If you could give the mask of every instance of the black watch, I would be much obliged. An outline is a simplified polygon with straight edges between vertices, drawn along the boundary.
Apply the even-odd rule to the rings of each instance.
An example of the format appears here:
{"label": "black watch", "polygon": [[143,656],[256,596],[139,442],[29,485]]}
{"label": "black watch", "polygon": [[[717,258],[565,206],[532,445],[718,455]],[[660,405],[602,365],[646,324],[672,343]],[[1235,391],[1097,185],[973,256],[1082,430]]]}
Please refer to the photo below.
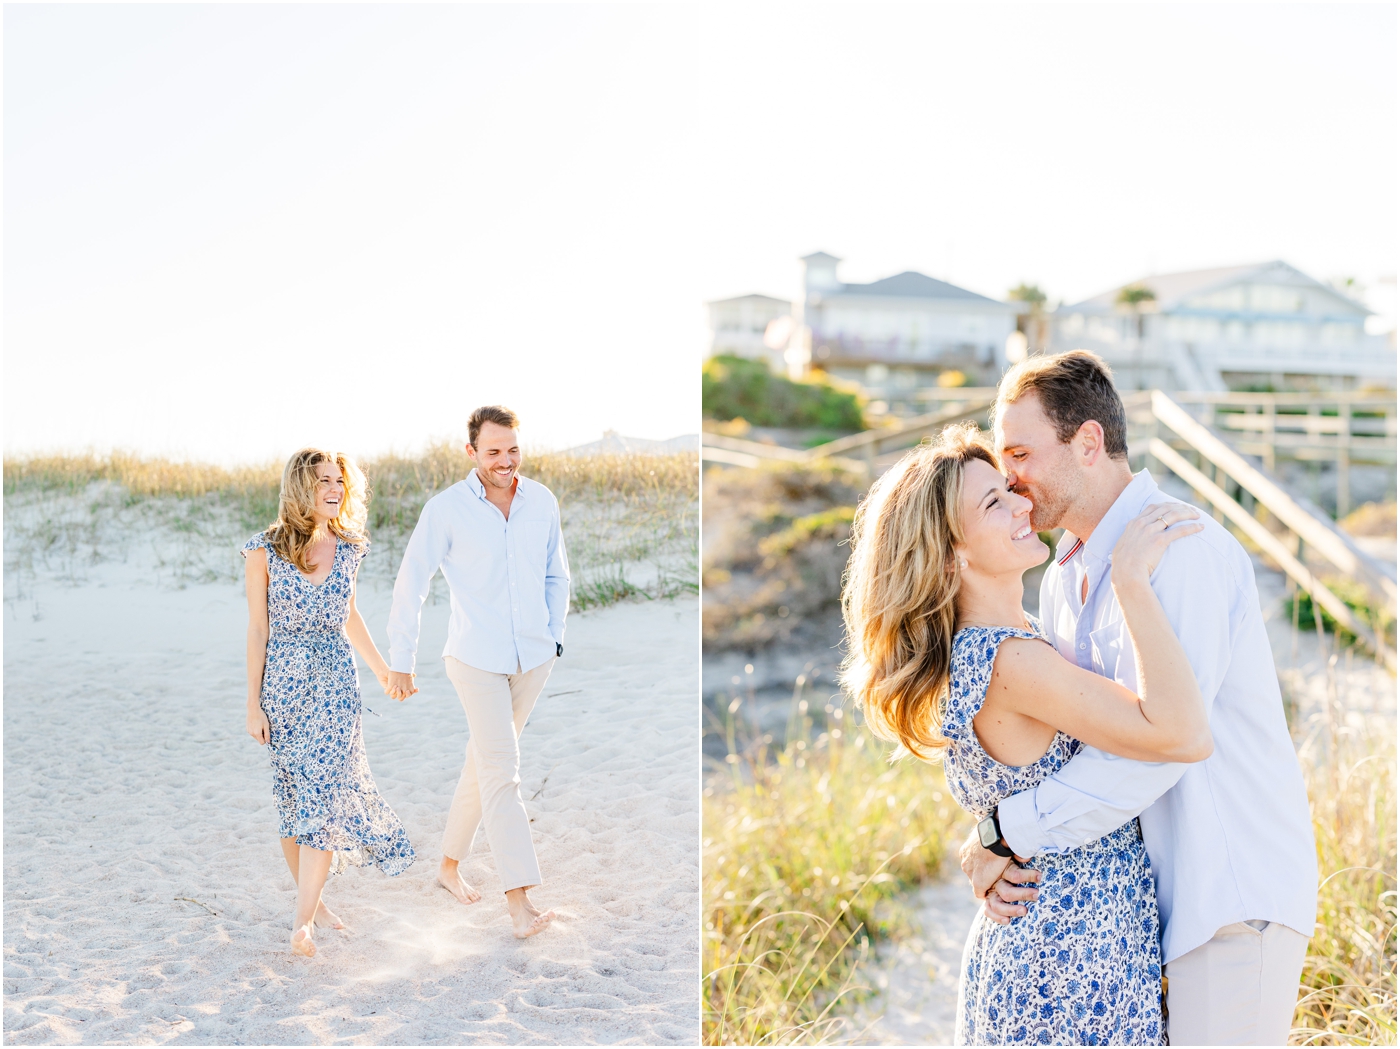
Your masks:
{"label": "black watch", "polygon": [[977,828],[980,842],[983,847],[996,855],[1009,858],[1014,855],[1012,849],[1004,842],[996,810],[994,808],[990,815],[978,823]]}
{"label": "black watch", "polygon": [[562,643],[556,642],[556,657],[562,657],[563,652],[563,648]]}

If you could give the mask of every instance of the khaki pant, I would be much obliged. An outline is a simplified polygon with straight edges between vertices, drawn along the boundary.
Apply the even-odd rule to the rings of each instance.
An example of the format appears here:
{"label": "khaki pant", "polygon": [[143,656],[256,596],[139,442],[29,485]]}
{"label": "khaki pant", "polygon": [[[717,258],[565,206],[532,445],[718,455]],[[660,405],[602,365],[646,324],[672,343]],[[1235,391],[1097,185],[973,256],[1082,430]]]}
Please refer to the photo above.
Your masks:
{"label": "khaki pant", "polygon": [[1299,982],[1309,939],[1285,925],[1257,921],[1231,924],[1220,929],[1211,940],[1165,965],[1169,1042],[1175,1046],[1261,1045],[1286,1046],[1299,991]]}
{"label": "khaki pant", "polygon": [[520,791],[518,737],[553,668],[554,658],[528,671],[509,675],[486,672],[446,656],[446,670],[464,708],[470,732],[464,765],[449,812],[442,847],[445,857],[461,861],[469,852],[478,827],[483,824],[504,890],[540,885],[541,876],[531,836],[530,823]]}

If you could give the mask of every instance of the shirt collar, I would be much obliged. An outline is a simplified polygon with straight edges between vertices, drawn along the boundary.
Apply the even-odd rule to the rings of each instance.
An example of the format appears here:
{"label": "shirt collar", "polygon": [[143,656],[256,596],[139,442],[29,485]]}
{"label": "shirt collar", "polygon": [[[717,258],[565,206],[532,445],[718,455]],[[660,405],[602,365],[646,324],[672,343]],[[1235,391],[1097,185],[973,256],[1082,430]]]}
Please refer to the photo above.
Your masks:
{"label": "shirt collar", "polygon": [[1085,553],[1106,562],[1111,560],[1111,553],[1129,522],[1156,496],[1160,496],[1160,490],[1146,468],[1135,474],[1132,480],[1115,501],[1083,544]]}
{"label": "shirt collar", "polygon": [[[479,477],[474,467],[469,473],[465,481],[470,490],[481,499],[486,499],[484,483]],[[522,479],[517,472],[513,496],[517,498],[524,494],[526,486],[521,483]]]}

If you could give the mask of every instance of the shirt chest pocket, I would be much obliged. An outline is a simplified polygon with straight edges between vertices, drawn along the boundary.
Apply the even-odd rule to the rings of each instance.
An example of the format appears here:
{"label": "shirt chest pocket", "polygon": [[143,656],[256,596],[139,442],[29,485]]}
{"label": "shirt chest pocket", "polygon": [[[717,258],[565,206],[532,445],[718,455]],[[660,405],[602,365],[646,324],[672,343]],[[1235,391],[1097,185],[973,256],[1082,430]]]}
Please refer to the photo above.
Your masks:
{"label": "shirt chest pocket", "polygon": [[546,560],[549,532],[549,525],[545,522],[521,522],[512,526],[516,557],[525,561],[520,567],[533,571],[536,567],[542,571]]}
{"label": "shirt chest pocket", "polygon": [[1124,627],[1122,623],[1116,623],[1090,632],[1093,669],[1100,675],[1122,683],[1122,677],[1120,664],[1127,648],[1124,637]]}

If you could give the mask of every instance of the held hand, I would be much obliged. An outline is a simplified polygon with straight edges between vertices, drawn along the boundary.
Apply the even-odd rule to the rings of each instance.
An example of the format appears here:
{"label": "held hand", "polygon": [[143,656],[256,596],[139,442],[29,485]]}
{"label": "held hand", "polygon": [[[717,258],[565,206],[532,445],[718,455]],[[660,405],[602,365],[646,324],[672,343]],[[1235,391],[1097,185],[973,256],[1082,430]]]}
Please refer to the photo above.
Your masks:
{"label": "held hand", "polygon": [[401,701],[418,692],[415,682],[415,675],[410,673],[403,673],[389,670],[386,675],[387,679],[384,684],[386,694],[395,699]]}
{"label": "held hand", "polygon": [[1137,581],[1146,581],[1161,560],[1168,546],[1178,539],[1204,531],[1204,525],[1196,522],[1201,512],[1194,507],[1181,503],[1165,503],[1150,506],[1128,524],[1114,549],[1112,557],[1112,579],[1115,584]]}
{"label": "held hand", "polygon": [[247,716],[246,727],[248,732],[259,745],[267,745],[270,740],[270,724],[265,714],[260,707],[249,709]]}
{"label": "held hand", "polygon": [[983,911],[991,920],[999,924],[1008,924],[1012,918],[1027,914],[1025,903],[1039,898],[1037,885],[1041,877],[1041,872],[1015,864],[1010,864],[1003,875],[985,896]]}

